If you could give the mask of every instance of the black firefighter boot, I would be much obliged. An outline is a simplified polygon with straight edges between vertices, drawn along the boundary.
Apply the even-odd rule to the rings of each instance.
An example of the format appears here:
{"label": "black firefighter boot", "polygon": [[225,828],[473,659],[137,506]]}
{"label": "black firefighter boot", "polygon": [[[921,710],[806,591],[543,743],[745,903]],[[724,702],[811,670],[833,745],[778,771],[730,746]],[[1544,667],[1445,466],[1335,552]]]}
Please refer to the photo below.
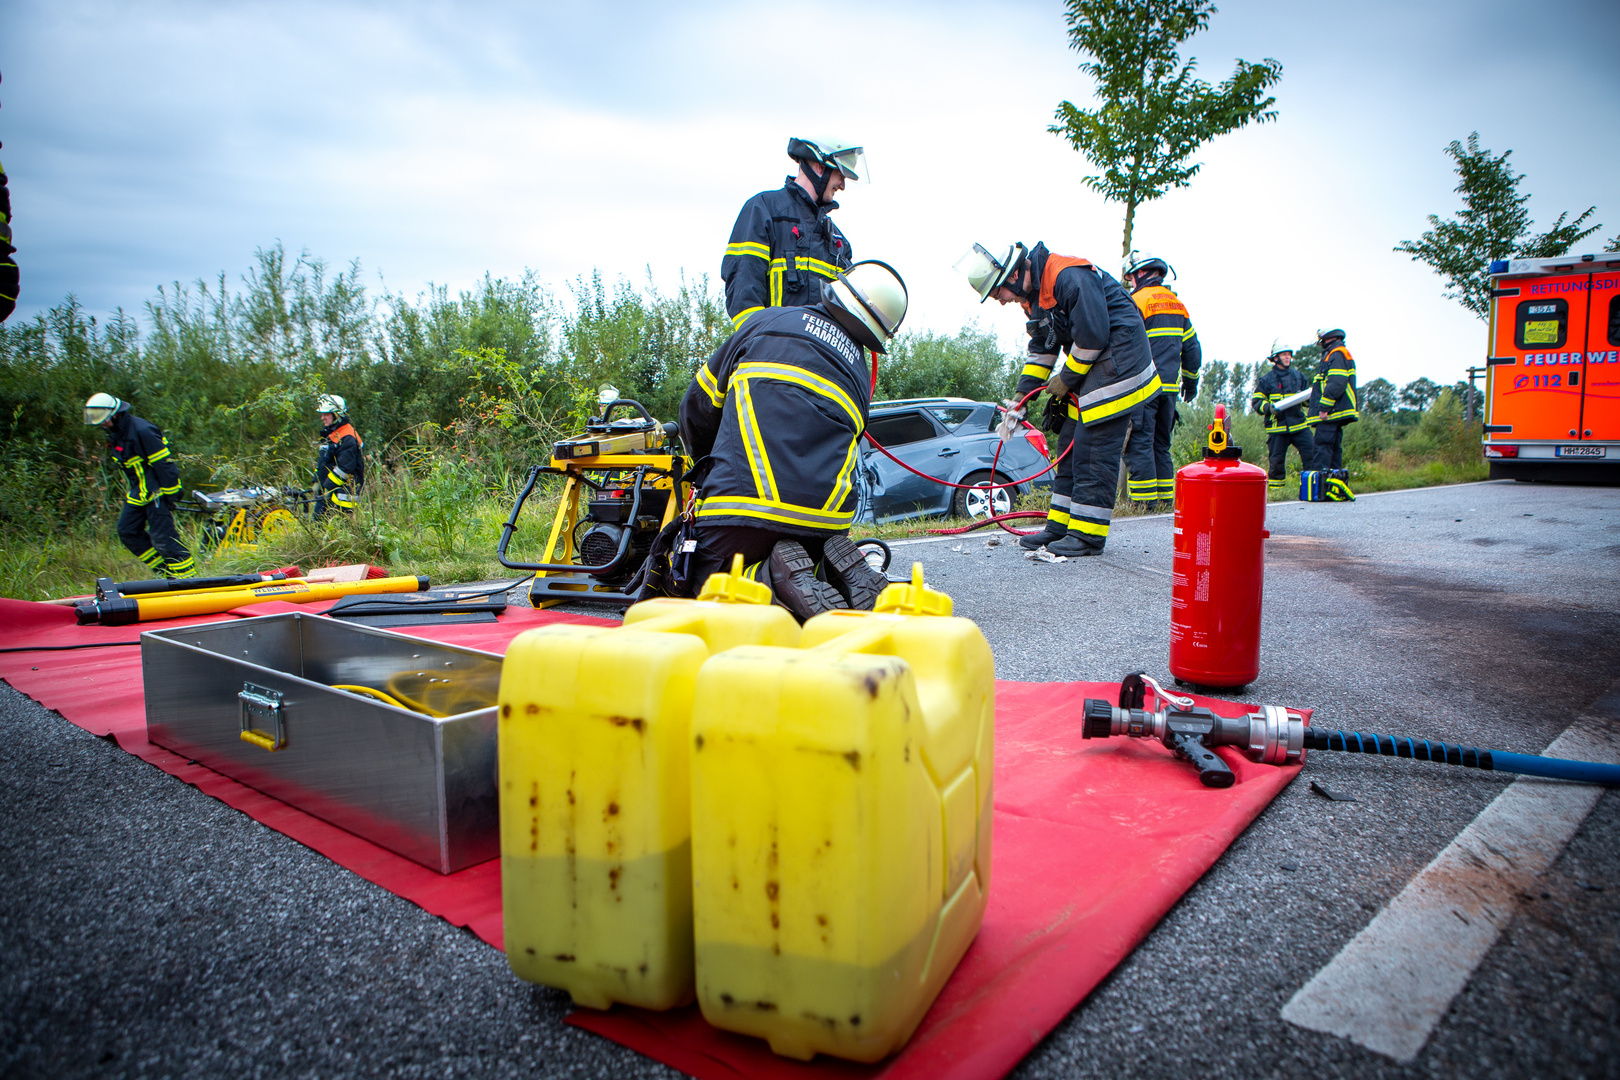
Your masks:
{"label": "black firefighter boot", "polygon": [[1020,537],[1018,542],[1021,547],[1031,550],[1037,550],[1063,538],[1066,534],[1066,529],[1049,518],[1041,531]]}
{"label": "black firefighter boot", "polygon": [[845,609],[849,606],[833,585],[815,576],[815,564],[802,545],[795,541],[785,539],[777,541],[766,564],[774,598],[801,623],[816,615],[830,610]]}
{"label": "black firefighter boot", "polygon": [[846,600],[850,609],[868,611],[872,610],[879,595],[889,584],[887,577],[869,564],[861,550],[845,536],[833,536],[823,545],[822,570],[824,576]]}
{"label": "black firefighter boot", "polygon": [[1047,549],[1051,554],[1072,558],[1100,555],[1103,553],[1103,544],[1091,544],[1077,532],[1069,531],[1064,538],[1049,545]]}

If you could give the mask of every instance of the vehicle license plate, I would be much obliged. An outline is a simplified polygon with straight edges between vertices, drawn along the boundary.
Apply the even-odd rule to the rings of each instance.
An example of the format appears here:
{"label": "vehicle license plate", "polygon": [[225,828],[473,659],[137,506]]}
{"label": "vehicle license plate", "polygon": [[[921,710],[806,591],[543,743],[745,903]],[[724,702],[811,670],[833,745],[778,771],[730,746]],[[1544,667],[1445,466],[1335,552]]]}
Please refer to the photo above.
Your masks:
{"label": "vehicle license plate", "polygon": [[1558,446],[1555,451],[1556,456],[1562,458],[1606,458],[1607,446],[1579,445],[1572,446]]}

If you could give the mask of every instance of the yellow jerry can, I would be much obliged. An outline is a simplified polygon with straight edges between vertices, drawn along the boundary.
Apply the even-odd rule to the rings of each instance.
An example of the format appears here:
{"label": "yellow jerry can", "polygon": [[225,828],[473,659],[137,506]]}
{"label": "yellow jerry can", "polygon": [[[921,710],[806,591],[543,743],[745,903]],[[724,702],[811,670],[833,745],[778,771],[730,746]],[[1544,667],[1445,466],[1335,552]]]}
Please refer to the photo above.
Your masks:
{"label": "yellow jerry can", "polygon": [[717,1027],[766,1038],[775,1053],[805,1060],[820,1052],[868,1063],[903,1047],[965,952],[981,924],[990,884],[994,671],[991,650],[974,622],[950,616],[950,599],[923,586],[918,565],[911,585],[890,585],[873,612],[830,612],[805,623],[799,648],[740,647],[712,656],[698,674],[692,726],[692,866],[697,995],[704,1017]]}
{"label": "yellow jerry can", "polygon": [[801,630],[784,608],[770,606],[767,587],[735,576],[716,574],[699,600],[658,599],[629,608],[622,628],[551,625],[515,637],[503,663],[499,695],[498,752],[505,949],[513,972],[525,980],[565,989],[579,1005],[607,1009],[614,1001],[660,1010],[689,1002],[693,995],[689,807],[690,718],[696,676],[710,653],[741,644],[794,646]]}

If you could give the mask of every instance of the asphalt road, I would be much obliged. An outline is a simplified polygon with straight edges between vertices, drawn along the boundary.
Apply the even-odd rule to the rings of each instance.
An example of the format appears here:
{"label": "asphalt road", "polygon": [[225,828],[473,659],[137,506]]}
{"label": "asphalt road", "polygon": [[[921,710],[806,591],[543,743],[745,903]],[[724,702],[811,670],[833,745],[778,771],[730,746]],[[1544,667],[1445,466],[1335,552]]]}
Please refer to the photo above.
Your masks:
{"label": "asphalt road", "polygon": [[[491,948],[37,706],[7,686],[0,693],[0,1077],[324,1076],[659,1077],[680,1074],[563,1023],[565,996],[519,982]],[[1279,1019],[1280,1007],[1513,779],[1508,776],[1387,759],[1321,753],[1103,985],[1023,1061],[1014,1077],[1620,1076],[1620,793],[1608,792],[1494,947],[1413,1065],[1402,1067],[1337,1037],[1297,1028]],[[1354,504],[1272,505],[1262,672],[1244,698],[1317,708],[1316,723],[1537,753],[1620,680],[1620,490],[1493,483],[1365,497]],[[1012,545],[974,537],[896,548],[897,563],[923,558],[929,578],[986,630],[1003,679],[1111,680],[1136,667],[1166,676],[1171,522],[1161,517],[1120,520],[1104,557],[1057,565],[1031,563]],[[1310,791],[1311,778],[1358,800],[1332,803]]]}

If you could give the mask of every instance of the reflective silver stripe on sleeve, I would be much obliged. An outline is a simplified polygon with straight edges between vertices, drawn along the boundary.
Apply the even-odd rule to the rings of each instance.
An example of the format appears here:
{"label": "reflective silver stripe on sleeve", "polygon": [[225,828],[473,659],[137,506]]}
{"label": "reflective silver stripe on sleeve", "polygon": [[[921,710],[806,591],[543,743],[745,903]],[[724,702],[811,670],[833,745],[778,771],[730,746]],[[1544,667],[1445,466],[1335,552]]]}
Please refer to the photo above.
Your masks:
{"label": "reflective silver stripe on sleeve", "polygon": [[1082,411],[1089,405],[1113,399],[1124,395],[1157,377],[1157,368],[1151,362],[1137,375],[1127,380],[1117,381],[1092,392],[1079,399],[1079,406]]}
{"label": "reflective silver stripe on sleeve", "polygon": [[1068,507],[1071,514],[1107,521],[1111,521],[1113,508],[1079,504],[1072,504]]}

